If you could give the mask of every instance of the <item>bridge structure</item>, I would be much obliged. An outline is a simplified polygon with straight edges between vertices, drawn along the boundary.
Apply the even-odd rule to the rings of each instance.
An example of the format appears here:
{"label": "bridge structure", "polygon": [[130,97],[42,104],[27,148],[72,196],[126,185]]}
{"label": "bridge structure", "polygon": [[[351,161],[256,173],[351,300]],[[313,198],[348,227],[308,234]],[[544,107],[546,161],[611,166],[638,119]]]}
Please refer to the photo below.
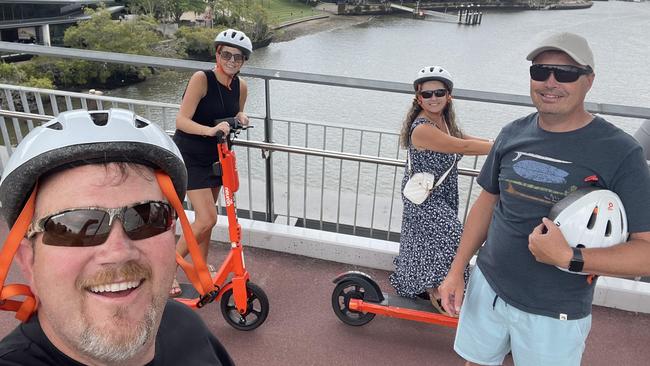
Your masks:
{"label": "bridge structure", "polygon": [[[340,323],[330,309],[331,279],[348,268],[367,271],[377,279],[384,290],[390,290],[387,277],[398,249],[401,209],[399,185],[386,184],[389,198],[383,197],[376,185],[364,190],[359,188],[358,181],[381,181],[382,175],[392,175],[394,182],[402,179],[405,153],[397,146],[397,132],[338,126],[329,121],[303,121],[277,115],[271,103],[275,88],[291,83],[292,87],[310,88],[314,85],[386,93],[413,93],[411,84],[247,67],[241,72],[246,77],[260,82],[254,92],[262,94],[267,103],[262,114],[249,114],[257,128],[249,130],[236,141],[241,188],[237,195],[247,262],[254,281],[265,289],[271,302],[271,314],[265,324],[253,333],[243,334],[231,330],[218,315],[217,305],[209,305],[201,314],[215,334],[224,342],[238,363],[253,365],[330,365],[427,364],[433,359],[444,365],[464,364],[452,351],[453,331],[394,319],[377,319],[363,328],[351,328]],[[594,319],[583,362],[592,365],[646,365],[650,350],[643,342],[650,326],[650,282],[604,277],[599,280],[595,293]],[[9,155],[28,130],[66,110],[81,108],[100,109],[115,107],[131,109],[171,132],[178,104],[0,84],[0,136],[5,146],[1,153]],[[211,67],[212,63],[113,53],[0,42],[0,51],[20,52],[58,57],[183,70],[195,70]],[[335,164],[339,177],[334,189],[313,195],[308,188],[307,177],[296,175],[303,163],[296,164],[297,157],[306,163],[316,160]],[[505,107],[532,108],[530,96],[460,89],[456,89],[456,99]],[[319,141],[313,145],[300,143],[300,134],[340,137],[358,135],[363,144],[380,140],[392,155],[331,148],[331,141]],[[587,102],[588,111],[634,123],[640,119],[650,119],[650,108]],[[476,161],[460,168],[460,185],[464,187],[460,212],[463,217],[473,198],[474,177],[478,174]],[[210,251],[210,263],[215,262],[227,251],[227,231],[225,218],[220,218],[212,234],[214,250]],[[9,313],[0,314],[0,337],[16,325]],[[353,166],[354,174],[339,174],[346,166]],[[261,175],[252,170],[256,164],[263,168]],[[345,187],[345,180],[350,178],[353,188]],[[616,352],[611,351],[612,339],[616,340]],[[286,164],[286,157],[292,157],[294,164]],[[194,217],[189,206],[188,217]],[[328,215],[324,210],[338,214]]]}

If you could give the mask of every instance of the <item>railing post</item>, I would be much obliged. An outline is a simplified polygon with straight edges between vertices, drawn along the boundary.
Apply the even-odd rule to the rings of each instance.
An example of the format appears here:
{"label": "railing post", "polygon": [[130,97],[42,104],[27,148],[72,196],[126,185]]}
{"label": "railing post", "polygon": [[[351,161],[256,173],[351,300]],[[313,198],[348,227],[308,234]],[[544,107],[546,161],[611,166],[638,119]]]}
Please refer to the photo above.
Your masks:
{"label": "railing post", "polygon": [[[266,189],[266,218],[267,222],[273,222],[274,218],[274,205],[273,182],[273,176],[272,151],[266,151],[266,154],[262,154],[265,158]],[[273,122],[271,117],[270,80],[265,78],[265,110],[266,110],[264,122],[264,142],[273,143]]]}

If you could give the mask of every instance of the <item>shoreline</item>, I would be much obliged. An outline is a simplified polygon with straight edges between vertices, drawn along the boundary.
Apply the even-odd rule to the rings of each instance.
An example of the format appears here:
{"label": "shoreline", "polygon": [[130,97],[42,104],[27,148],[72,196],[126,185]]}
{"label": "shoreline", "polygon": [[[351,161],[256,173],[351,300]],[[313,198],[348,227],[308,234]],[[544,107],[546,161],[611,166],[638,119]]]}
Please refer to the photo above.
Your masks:
{"label": "shoreline", "polygon": [[323,15],[327,15],[327,18],[317,18],[315,19],[308,17],[301,21],[276,29],[276,32],[271,43],[287,42],[300,37],[327,31],[363,24],[370,21],[375,17],[372,15],[339,15],[337,12],[337,5],[330,3],[321,3],[316,7],[321,10]]}
{"label": "shoreline", "polygon": [[300,37],[318,33],[357,25],[366,23],[372,20],[375,17],[371,15],[357,15],[353,16],[345,15],[338,15],[333,13],[329,13],[327,18],[323,18],[308,20],[290,25],[277,29],[272,41],[271,43],[285,42],[293,40]]}

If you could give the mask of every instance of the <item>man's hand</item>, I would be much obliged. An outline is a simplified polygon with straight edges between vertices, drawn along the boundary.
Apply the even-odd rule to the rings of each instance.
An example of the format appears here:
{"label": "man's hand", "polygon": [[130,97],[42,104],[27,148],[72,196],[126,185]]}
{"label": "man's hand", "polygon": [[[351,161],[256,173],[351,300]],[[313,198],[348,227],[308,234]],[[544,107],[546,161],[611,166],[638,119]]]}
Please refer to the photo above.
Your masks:
{"label": "man's hand", "polygon": [[543,218],[541,224],[534,228],[532,232],[529,236],[529,249],[537,261],[543,263],[564,268],[568,268],[572,257],[573,257],[573,252],[560,230],[552,221],[547,218]]}
{"label": "man's hand", "polygon": [[459,315],[464,295],[464,275],[462,271],[459,276],[450,272],[438,288],[438,291],[441,297],[441,302],[443,307],[450,315],[455,316]]}

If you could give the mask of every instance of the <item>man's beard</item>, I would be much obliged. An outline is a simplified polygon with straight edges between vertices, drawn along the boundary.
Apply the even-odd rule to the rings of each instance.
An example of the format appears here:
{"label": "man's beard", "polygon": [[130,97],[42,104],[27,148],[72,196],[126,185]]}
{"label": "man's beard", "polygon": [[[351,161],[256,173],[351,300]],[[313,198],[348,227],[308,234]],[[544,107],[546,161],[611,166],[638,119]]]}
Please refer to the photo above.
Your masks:
{"label": "man's beard", "polygon": [[[96,323],[92,318],[93,314],[84,312],[80,313],[80,321],[77,328],[79,331],[76,342],[71,342],[78,351],[92,359],[111,364],[119,364],[131,360],[148,347],[153,345],[151,341],[156,336],[155,331],[167,299],[167,293],[154,294],[141,320],[134,323],[128,320],[129,307],[124,306],[116,308],[109,320],[108,329]],[[130,260],[125,264],[116,268],[108,268],[95,274],[93,277],[78,281],[77,285],[78,289],[86,289],[93,285],[113,282],[120,278],[128,280],[138,280],[142,278],[150,281],[152,277],[152,271],[150,267]],[[118,327],[120,331],[114,331],[109,327]],[[86,305],[82,304],[81,308],[90,310]]]}
{"label": "man's beard", "polygon": [[123,315],[128,310],[124,308],[118,308],[113,317],[116,323],[123,323],[125,328],[125,333],[116,334],[91,326],[91,321],[84,316],[83,322],[87,325],[80,335],[77,346],[78,350],[92,359],[103,361],[112,364],[118,364],[132,359],[137,356],[155,335],[154,333],[156,321],[158,318],[158,311],[153,303],[147,310],[143,319],[135,324],[124,324]]}

